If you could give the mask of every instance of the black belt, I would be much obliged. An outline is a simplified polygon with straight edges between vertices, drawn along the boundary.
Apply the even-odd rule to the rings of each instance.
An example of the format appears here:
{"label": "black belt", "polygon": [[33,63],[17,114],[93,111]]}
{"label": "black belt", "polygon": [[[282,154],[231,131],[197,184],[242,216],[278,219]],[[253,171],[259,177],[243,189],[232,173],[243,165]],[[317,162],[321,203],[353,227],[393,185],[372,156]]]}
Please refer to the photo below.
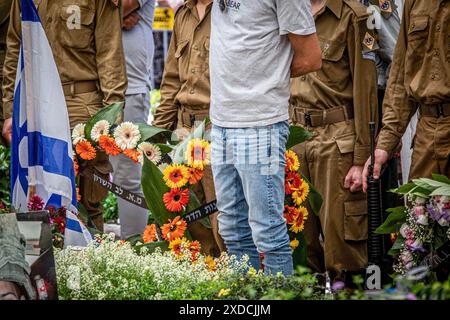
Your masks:
{"label": "black belt", "polygon": [[420,105],[420,112],[421,116],[438,118],[442,117],[446,117],[450,116],[450,103],[443,103],[441,104],[437,104],[423,105],[425,104]]}

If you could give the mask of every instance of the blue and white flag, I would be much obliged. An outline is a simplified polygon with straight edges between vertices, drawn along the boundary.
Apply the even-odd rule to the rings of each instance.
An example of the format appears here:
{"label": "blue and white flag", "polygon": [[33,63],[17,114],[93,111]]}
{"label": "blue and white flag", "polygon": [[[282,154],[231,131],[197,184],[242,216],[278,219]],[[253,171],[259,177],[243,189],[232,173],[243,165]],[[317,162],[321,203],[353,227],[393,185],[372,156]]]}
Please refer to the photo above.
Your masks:
{"label": "blue and white flag", "polygon": [[[13,116],[13,128],[11,154],[11,182],[12,206],[19,211],[26,211],[30,189],[43,200],[46,206],[51,205],[57,208],[64,206],[68,211],[77,212],[76,188],[75,184],[74,169],[69,120],[67,108],[61,82],[51,49],[36,9],[32,0],[21,0],[22,20],[22,39],[15,84],[15,90]],[[78,218],[74,216],[79,224]]]}

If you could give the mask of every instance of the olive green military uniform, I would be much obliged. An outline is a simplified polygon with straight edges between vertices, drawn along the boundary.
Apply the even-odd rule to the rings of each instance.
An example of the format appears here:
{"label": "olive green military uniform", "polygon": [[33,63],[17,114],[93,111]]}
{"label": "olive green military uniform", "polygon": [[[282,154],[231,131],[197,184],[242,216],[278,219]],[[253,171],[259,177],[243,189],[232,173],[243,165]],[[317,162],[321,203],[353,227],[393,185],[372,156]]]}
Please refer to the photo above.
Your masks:
{"label": "olive green military uniform", "polygon": [[[1,84],[3,80],[3,65],[5,57],[6,51],[6,38],[9,22],[9,17],[12,0],[0,0],[0,97],[2,96]],[[4,144],[5,142],[1,134],[2,129],[4,120],[3,116],[3,112],[2,103],[0,98],[0,144]]]}
{"label": "olive green military uniform", "polygon": [[[50,44],[62,83],[68,110],[71,129],[78,123],[84,123],[105,105],[124,100],[124,94],[127,86],[121,29],[121,13],[119,0],[34,0],[38,10],[42,24]],[[97,158],[87,163],[79,164],[82,169],[79,186],[83,204],[89,213],[94,223],[98,229],[103,230],[102,208],[99,202],[107,196],[107,191],[94,183],[90,175],[93,171],[107,179],[112,169],[106,154],[98,153]],[[11,117],[14,91],[14,84],[20,45],[21,22],[20,17],[20,0],[14,0],[7,39],[8,48],[5,61],[4,74],[5,79],[3,88],[4,92],[3,97],[5,118]]]}
{"label": "olive green military uniform", "polygon": [[[207,7],[205,15],[200,21],[196,6],[196,0],[191,0],[184,4],[177,12],[161,87],[161,104],[157,109],[154,117],[153,126],[174,130],[184,128],[190,130],[196,122],[201,122],[208,116],[210,99],[209,64],[209,51],[211,20],[211,4]],[[210,202],[216,199],[211,169],[209,165],[205,170],[203,179],[196,187],[196,193],[202,203]],[[220,251],[224,251],[225,247],[218,231],[217,214],[212,214],[210,218],[215,239]]]}
{"label": "olive green military uniform", "polygon": [[[290,110],[290,117],[293,124],[305,127],[315,134],[312,139],[294,148],[300,158],[301,170],[325,199],[318,217],[311,212],[305,225],[305,235],[308,246],[308,265],[316,272],[330,271],[332,278],[340,277],[343,270],[358,271],[367,265],[367,206],[365,194],[361,191],[353,193],[344,188],[345,177],[352,166],[363,166],[370,154],[370,139],[368,127],[371,110],[376,110],[377,102],[377,83],[373,49],[377,48],[375,37],[367,27],[366,23],[367,17],[366,8],[358,2],[343,0],[327,0],[324,8],[315,15],[317,33],[322,51],[322,69],[316,72],[293,80]],[[323,237],[323,246],[319,239],[321,233]]]}
{"label": "olive green military uniform", "polygon": [[29,277],[30,271],[30,267],[25,258],[25,240],[19,230],[16,218],[14,214],[0,214],[0,281],[12,282],[20,286],[23,291],[26,292],[29,299],[34,299],[36,294]]}
{"label": "olive green military uniform", "polygon": [[450,0],[434,0],[426,1],[406,0],[404,4],[404,12],[398,41],[395,52],[384,103],[383,126],[378,138],[377,148],[390,152],[397,146],[412,117],[418,109],[420,116],[413,144],[413,152],[410,179],[422,177],[430,177],[432,173],[438,173],[450,176],[449,162],[450,146]]}

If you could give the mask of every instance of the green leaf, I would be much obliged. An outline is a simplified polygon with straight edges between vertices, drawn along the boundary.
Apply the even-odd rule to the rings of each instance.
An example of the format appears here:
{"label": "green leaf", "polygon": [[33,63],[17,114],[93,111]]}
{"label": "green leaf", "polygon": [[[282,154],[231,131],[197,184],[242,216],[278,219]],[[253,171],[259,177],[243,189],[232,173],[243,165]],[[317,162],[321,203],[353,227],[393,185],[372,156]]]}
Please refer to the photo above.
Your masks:
{"label": "green leaf", "polygon": [[403,245],[405,241],[405,239],[401,236],[399,235],[391,248],[388,252],[388,254],[395,257],[399,255]]}
{"label": "green leaf", "polygon": [[407,211],[405,207],[401,206],[402,207],[391,208],[387,210],[390,214],[389,215],[381,226],[378,227],[375,231],[375,233],[380,234],[388,234],[392,233],[397,232],[399,231],[402,224],[406,222]]}
{"label": "green leaf", "polygon": [[138,123],[136,124],[139,128],[139,129],[141,136],[139,143],[146,141],[160,134],[164,134],[165,137],[169,139],[171,135],[172,132],[168,130],[148,125],[149,124],[142,123]]}
{"label": "green leaf", "polygon": [[399,194],[408,194],[411,190],[415,188],[416,186],[415,184],[411,182],[403,185],[398,188],[390,190],[391,192]]}
{"label": "green leaf", "polygon": [[310,188],[310,192],[308,196],[308,201],[311,208],[314,214],[318,216],[323,203],[323,199],[321,195],[314,187],[308,179],[302,174],[301,175],[302,179],[308,183]]}
{"label": "green leaf", "polygon": [[166,241],[161,241],[159,242],[152,242],[144,244],[135,245],[134,248],[136,251],[136,252],[140,253],[141,249],[145,248],[149,251],[146,253],[150,254],[154,252],[157,248],[159,248],[163,251],[168,251],[169,249],[169,243]]}
{"label": "green leaf", "polygon": [[430,196],[450,196],[450,185],[448,185],[438,188],[431,193]]}
{"label": "green leaf", "polygon": [[176,215],[168,211],[165,206],[163,200],[163,195],[171,190],[166,186],[163,180],[163,174],[155,164],[144,157],[144,164],[142,170],[142,175],[141,182],[143,191],[146,201],[148,207],[156,222],[161,226],[167,222],[169,218],[174,218]]}
{"label": "green leaf", "polygon": [[117,120],[123,111],[124,102],[117,102],[119,103],[114,103],[108,106],[104,107],[94,115],[94,116],[90,118],[86,124],[85,131],[85,135],[90,142],[93,142],[91,138],[91,132],[93,127],[98,121],[103,120],[108,121],[110,125],[113,125]]}
{"label": "green leaf", "polygon": [[290,149],[296,145],[300,144],[311,138],[314,134],[311,132],[299,126],[290,126],[289,131],[289,136],[288,141],[286,145],[286,150]]}
{"label": "green leaf", "polygon": [[132,236],[126,239],[126,241],[130,243],[132,245],[130,246],[134,246],[138,243],[143,243],[144,241],[141,235],[136,235]]}
{"label": "green leaf", "polygon": [[299,247],[296,248],[293,252],[293,259],[294,269],[298,266],[307,266],[307,245],[306,240],[304,234],[304,232],[301,232],[293,237],[299,241]]}
{"label": "green leaf", "polygon": [[445,183],[450,185],[450,180],[447,176],[438,174],[432,174],[433,179],[437,181]]}
{"label": "green leaf", "polygon": [[426,178],[420,178],[422,179],[418,179],[418,180],[423,182],[429,185],[429,186],[437,188],[442,187],[449,186],[450,184],[443,182]]}
{"label": "green leaf", "polygon": [[167,154],[171,152],[172,152],[173,148],[173,147],[167,144],[163,144],[157,143],[159,144],[155,144],[160,148],[162,154]]}

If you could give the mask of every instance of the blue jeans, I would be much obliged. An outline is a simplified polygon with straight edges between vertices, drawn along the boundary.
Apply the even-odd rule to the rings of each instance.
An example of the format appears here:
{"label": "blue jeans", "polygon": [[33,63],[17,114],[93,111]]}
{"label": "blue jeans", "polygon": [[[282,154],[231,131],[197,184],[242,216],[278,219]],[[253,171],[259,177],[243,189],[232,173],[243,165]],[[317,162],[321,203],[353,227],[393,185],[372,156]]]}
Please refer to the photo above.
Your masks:
{"label": "blue jeans", "polygon": [[239,259],[244,255],[248,255],[252,266],[258,270],[260,266],[260,253],[264,254],[264,269],[266,274],[275,274],[280,272],[287,276],[293,273],[292,251],[290,245],[286,222],[283,216],[285,191],[284,184],[285,148],[289,132],[289,127],[287,121],[268,126],[238,129],[213,126],[211,135],[212,145],[211,151],[212,165],[217,199],[219,231],[227,247],[229,254],[236,255]]}

